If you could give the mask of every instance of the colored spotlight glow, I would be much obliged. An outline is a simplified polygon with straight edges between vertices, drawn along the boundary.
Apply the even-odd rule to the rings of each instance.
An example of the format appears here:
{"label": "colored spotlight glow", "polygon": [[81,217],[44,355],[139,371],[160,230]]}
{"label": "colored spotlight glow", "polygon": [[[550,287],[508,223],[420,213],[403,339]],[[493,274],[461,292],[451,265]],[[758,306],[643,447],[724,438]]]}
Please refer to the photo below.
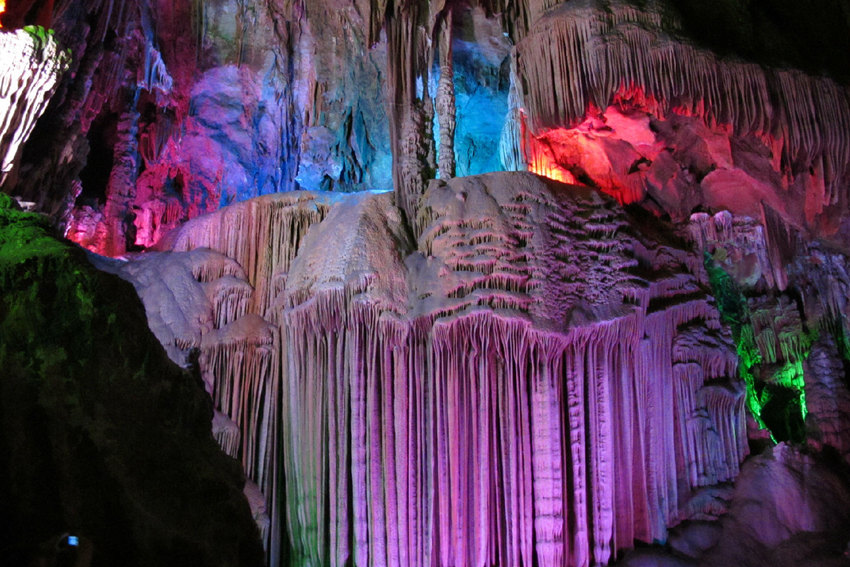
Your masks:
{"label": "colored spotlight glow", "polygon": [[572,173],[559,165],[549,154],[543,153],[537,153],[529,160],[528,167],[529,171],[536,174],[558,181],[565,183],[575,184],[576,180]]}
{"label": "colored spotlight glow", "polygon": [[[0,0],[0,17],[5,12],[5,8],[6,6],[5,0]],[[2,21],[0,21],[0,28],[2,28]]]}
{"label": "colored spotlight glow", "polygon": [[72,547],[75,547],[79,545],[79,541],[77,536],[69,535],[67,538],[67,544]]}

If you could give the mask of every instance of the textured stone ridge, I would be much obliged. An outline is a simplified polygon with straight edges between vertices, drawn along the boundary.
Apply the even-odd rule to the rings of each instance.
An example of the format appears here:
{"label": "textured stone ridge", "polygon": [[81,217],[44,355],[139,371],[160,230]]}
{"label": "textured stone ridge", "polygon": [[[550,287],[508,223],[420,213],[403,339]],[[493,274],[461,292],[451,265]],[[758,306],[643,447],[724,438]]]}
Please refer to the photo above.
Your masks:
{"label": "textured stone ridge", "polygon": [[54,237],[45,217],[16,210],[11,199],[0,193],[0,400],[0,548],[7,565],[53,564],[62,533],[76,534],[93,565],[159,566],[170,565],[262,565],[262,548],[241,489],[244,479],[235,463],[221,453],[210,435],[211,405],[197,377],[173,365],[146,326],[144,313],[129,284],[91,267],[84,252]]}
{"label": "textured stone ridge", "polygon": [[[415,242],[388,194],[358,194],[321,202],[310,192],[258,198],[186,224],[173,242],[180,251],[204,245],[238,257],[256,291],[249,301],[243,284],[225,284],[249,311],[218,330],[200,330],[203,368],[217,408],[235,422],[243,438],[236,453],[269,502],[269,552],[274,565],[287,555],[310,564],[409,565],[541,564],[562,565],[604,563],[635,540],[664,540],[668,524],[707,512],[687,498],[696,489],[734,479],[747,451],[743,385],[735,378],[738,359],[702,283],[701,261],[669,235],[644,233],[645,223],[597,191],[563,185],[527,173],[502,173],[434,182],[424,197]],[[225,311],[228,293],[206,295],[209,312]],[[221,271],[197,278],[214,284]],[[250,217],[252,230],[235,230]]]}

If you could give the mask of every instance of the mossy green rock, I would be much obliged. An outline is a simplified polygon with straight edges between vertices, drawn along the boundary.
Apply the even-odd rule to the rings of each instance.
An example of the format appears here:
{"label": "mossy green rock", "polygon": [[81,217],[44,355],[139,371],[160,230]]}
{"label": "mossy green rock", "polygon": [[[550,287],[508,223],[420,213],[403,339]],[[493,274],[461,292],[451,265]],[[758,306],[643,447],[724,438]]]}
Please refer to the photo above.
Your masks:
{"label": "mossy green rock", "polygon": [[241,490],[244,480],[239,464],[221,452],[209,432],[213,408],[198,376],[173,365],[147,327],[143,308],[130,284],[92,268],[83,251],[57,238],[43,217],[18,210],[13,200],[0,193],[0,513],[0,565],[26,565],[41,557],[51,562],[58,536],[66,532],[75,533],[93,552],[93,565],[150,566],[262,565],[263,557],[258,533]]}

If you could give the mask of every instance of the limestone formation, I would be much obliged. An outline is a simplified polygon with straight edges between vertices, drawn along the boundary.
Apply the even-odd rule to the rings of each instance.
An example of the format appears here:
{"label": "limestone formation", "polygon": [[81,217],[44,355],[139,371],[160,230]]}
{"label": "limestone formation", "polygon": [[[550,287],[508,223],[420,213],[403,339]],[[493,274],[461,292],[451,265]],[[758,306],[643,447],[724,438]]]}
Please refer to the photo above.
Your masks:
{"label": "limestone formation", "polygon": [[[532,137],[527,141],[530,158],[549,150],[547,162],[586,176],[580,181],[607,189],[625,203],[643,199],[645,191],[659,191],[663,208],[689,211],[698,206],[738,209],[739,213],[752,215],[760,200],[765,200],[796,224],[827,233],[835,230],[836,216],[847,208],[850,154],[850,90],[828,79],[809,76],[795,70],[767,69],[755,64],[722,59],[678,37],[675,22],[662,21],[661,4],[649,2],[643,9],[622,1],[606,1],[566,2],[542,15],[516,47],[517,75],[526,123]],[[654,139],[670,136],[661,121],[671,121],[674,130],[684,117],[696,117],[714,131],[696,135],[706,149],[693,148],[694,141],[678,138],[672,157]],[[703,164],[683,159],[681,153],[704,154]],[[625,108],[633,124],[624,123],[618,113]],[[780,203],[794,203],[794,210],[784,211]],[[746,186],[746,195],[736,195],[734,188]],[[638,124],[650,114],[654,123]],[[684,177],[684,168],[694,177]]]}
{"label": "limestone formation", "polygon": [[[256,290],[248,314],[215,330],[202,331],[200,361],[218,410],[241,430],[240,455],[246,471],[266,496],[271,519],[269,547],[273,563],[288,536],[294,555],[312,563],[373,565],[506,564],[535,561],[552,565],[603,563],[634,540],[664,540],[668,526],[696,513],[684,506],[691,491],[734,479],[747,452],[744,386],[736,380],[737,358],[698,273],[692,252],[656,242],[612,200],[591,190],[559,184],[516,172],[434,182],[423,199],[418,242],[411,242],[389,194],[360,194],[324,206],[311,193],[250,201],[186,224],[174,241],[176,249],[198,254],[208,245],[239,258]],[[221,312],[217,294],[196,300]],[[241,291],[241,285],[225,283],[219,269],[215,286]],[[305,223],[304,211],[327,211]],[[275,290],[271,303],[256,300],[270,289]],[[249,217],[252,230],[232,230]],[[260,260],[265,251],[288,261]]]}
{"label": "limestone formation", "polygon": [[[0,34],[0,47],[14,55],[0,71],[0,185],[89,251],[91,264],[133,282],[151,329],[187,380],[150,382],[168,414],[172,390],[192,393],[194,434],[233,468],[227,487],[241,484],[271,565],[470,566],[710,565],[839,564],[850,528],[850,441],[850,214],[850,67],[840,55],[850,49],[850,10],[833,0],[698,3],[681,0],[128,0],[25,0],[14,5],[2,25],[50,22],[56,34],[37,28]],[[15,305],[0,308],[9,342],[41,345],[34,351],[0,347],[27,375],[80,377],[80,369],[148,343],[123,343],[116,353],[41,346],[44,310],[64,319],[51,291],[62,288],[86,320],[96,305],[62,275],[56,283],[38,273],[16,292],[29,304],[48,297],[32,323]],[[33,222],[0,194],[0,222],[11,236],[0,244],[11,269],[33,275],[14,244]],[[0,454],[16,459],[17,438],[36,439],[44,426],[21,427],[25,415],[6,405],[18,424]],[[232,542],[253,540],[243,551],[256,560],[259,550],[244,500],[233,490],[247,524]],[[96,445],[134,455],[109,429],[94,428]],[[86,325],[59,340],[104,341],[102,328]],[[218,563],[199,559],[207,543],[172,553],[180,564]],[[89,409],[91,415],[125,407],[147,412],[124,398]],[[35,257],[56,244],[38,239],[24,242]],[[75,419],[82,417],[72,396],[59,403]],[[175,541],[218,530],[193,526]],[[71,511],[76,498],[63,492],[57,499]],[[193,485],[185,463],[177,486]],[[73,57],[56,52],[55,34]],[[123,392],[124,375],[106,383]],[[58,377],[49,392],[68,386]]]}

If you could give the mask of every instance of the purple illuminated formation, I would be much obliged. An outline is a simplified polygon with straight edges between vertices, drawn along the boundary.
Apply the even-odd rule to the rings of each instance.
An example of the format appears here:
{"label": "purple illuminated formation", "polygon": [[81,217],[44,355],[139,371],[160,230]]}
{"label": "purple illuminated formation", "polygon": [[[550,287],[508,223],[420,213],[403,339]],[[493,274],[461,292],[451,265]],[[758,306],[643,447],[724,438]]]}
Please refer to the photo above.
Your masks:
{"label": "purple illuminated formation", "polygon": [[850,12],[842,3],[727,0],[716,5],[676,0],[24,0],[0,4],[0,189],[0,516],[0,564],[257,565],[264,552],[267,565],[394,567],[784,566],[844,564],[850,542],[850,176]]}

